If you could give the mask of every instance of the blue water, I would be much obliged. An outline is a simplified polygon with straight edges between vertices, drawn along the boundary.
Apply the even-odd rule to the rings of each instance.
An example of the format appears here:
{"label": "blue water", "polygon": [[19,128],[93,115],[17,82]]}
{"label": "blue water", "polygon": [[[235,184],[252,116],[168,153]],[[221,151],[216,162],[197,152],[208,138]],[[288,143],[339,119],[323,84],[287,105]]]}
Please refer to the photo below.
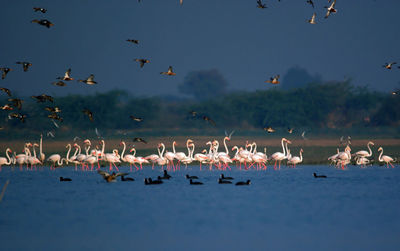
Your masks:
{"label": "blue water", "polygon": [[[10,182],[0,206],[0,241],[2,250],[181,250],[288,250],[400,250],[400,168],[391,169],[375,166],[364,169],[353,167],[343,171],[326,166],[300,166],[295,169],[283,168],[277,172],[270,168],[266,171],[248,171],[232,170],[224,174],[235,177],[235,181],[251,179],[252,184],[248,186],[221,185],[216,183],[221,171],[200,171],[194,166],[186,170],[171,172],[172,179],[159,186],[144,186],[143,177],[155,177],[162,174],[160,170],[146,170],[130,173],[137,181],[106,183],[97,172],[83,172],[68,168],[51,171],[46,168],[39,171],[21,171],[4,168],[0,173],[0,187],[9,178]],[[190,186],[184,177],[187,173],[200,176],[204,186]],[[314,179],[311,174],[315,172],[328,175],[328,179]],[[74,181],[59,183],[59,176],[70,177]]]}

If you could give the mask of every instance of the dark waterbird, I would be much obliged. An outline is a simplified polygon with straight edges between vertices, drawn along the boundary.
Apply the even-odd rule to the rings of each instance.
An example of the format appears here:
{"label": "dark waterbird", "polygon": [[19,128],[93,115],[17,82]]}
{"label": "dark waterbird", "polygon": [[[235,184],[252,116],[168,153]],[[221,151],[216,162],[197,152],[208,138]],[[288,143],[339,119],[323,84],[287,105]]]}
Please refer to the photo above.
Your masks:
{"label": "dark waterbird", "polygon": [[143,138],[135,137],[133,140],[133,142],[141,142],[145,144],[147,144],[147,140],[146,142]]}
{"label": "dark waterbird", "polygon": [[27,72],[29,67],[32,66],[32,63],[28,62],[18,62],[20,61],[16,62],[16,64],[21,64],[23,68],[23,71],[26,72]]}
{"label": "dark waterbird", "polygon": [[125,178],[125,175],[121,175],[121,181],[134,181],[134,178],[128,177]]}
{"label": "dark waterbird", "polygon": [[191,176],[187,174],[184,176],[188,179],[198,179],[198,176]]}
{"label": "dark waterbird", "polygon": [[151,62],[147,59],[141,58],[143,59],[135,59],[133,60],[140,63],[140,67],[143,68],[146,63],[150,63]]}
{"label": "dark waterbird", "polygon": [[173,70],[172,66],[169,66],[169,67],[167,72],[160,72],[160,74],[165,75],[173,76],[177,74],[173,72]]}
{"label": "dark waterbird", "polygon": [[93,113],[88,109],[83,109],[82,112],[86,115],[87,115],[91,122],[92,120],[93,122]]}
{"label": "dark waterbird", "polygon": [[244,185],[249,185],[252,183],[250,182],[252,181],[248,180],[245,182],[241,181],[236,183],[235,185],[237,186]]}
{"label": "dark waterbird", "polygon": [[5,92],[8,96],[12,96],[11,91],[8,89],[3,87],[1,88],[0,89],[1,91]]}
{"label": "dark waterbird", "polygon": [[49,21],[50,20],[44,19],[39,20],[36,19],[31,21],[32,23],[36,23],[38,24],[46,27],[49,28],[52,26],[54,26],[54,24]]}
{"label": "dark waterbird", "polygon": [[232,184],[232,182],[228,180],[224,180],[220,178],[218,180],[219,185],[220,184]]}
{"label": "dark waterbird", "polygon": [[190,180],[190,185],[203,185],[203,183],[202,182],[194,181],[191,179]]}
{"label": "dark waterbird", "polygon": [[78,80],[78,82],[82,82],[86,84],[91,85],[97,84],[96,80],[95,82],[94,79],[94,74],[92,74],[86,79],[82,80]]}
{"label": "dark waterbird", "polygon": [[135,44],[139,44],[139,40],[132,39],[128,39],[125,41],[130,42]]}
{"label": "dark waterbird", "polygon": [[22,107],[22,104],[23,100],[16,98],[11,98],[7,100],[12,103],[13,107],[18,108],[20,111]]}
{"label": "dark waterbird", "polygon": [[46,13],[47,11],[48,10],[40,7],[33,7],[33,10],[36,12],[40,11],[38,12]]}
{"label": "dark waterbird", "polygon": [[167,173],[167,170],[164,170],[163,173],[164,173],[163,177],[167,179],[171,178],[172,176]]}
{"label": "dark waterbird", "polygon": [[145,185],[155,185],[162,184],[163,182],[162,180],[158,179],[153,181],[151,178],[145,178],[144,181]]}
{"label": "dark waterbird", "polygon": [[318,175],[314,172],[313,174],[314,178],[327,178],[327,176],[325,175]]}
{"label": "dark waterbird", "polygon": [[220,179],[231,180],[235,179],[234,178],[230,177],[225,177],[224,174],[221,174],[220,177]]}
{"label": "dark waterbird", "polygon": [[69,178],[60,177],[60,182],[69,181],[73,181],[71,180],[73,179]]}

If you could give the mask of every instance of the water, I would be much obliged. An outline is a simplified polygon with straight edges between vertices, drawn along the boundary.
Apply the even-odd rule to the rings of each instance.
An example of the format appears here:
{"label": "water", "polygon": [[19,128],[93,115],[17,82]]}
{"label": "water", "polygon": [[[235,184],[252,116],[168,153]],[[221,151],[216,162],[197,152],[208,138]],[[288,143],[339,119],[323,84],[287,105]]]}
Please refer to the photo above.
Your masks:
{"label": "water", "polygon": [[[216,180],[222,171],[200,171],[194,166],[171,174],[173,178],[159,186],[144,186],[143,177],[155,177],[163,173],[159,170],[147,170],[130,173],[137,181],[107,183],[95,172],[75,171],[71,168],[35,171],[12,171],[3,167],[0,177],[1,187],[8,178],[10,182],[0,207],[0,241],[3,250],[194,250],[215,250],[220,249],[243,250],[287,250],[400,250],[400,168],[388,169],[376,166],[363,169],[352,167],[344,171],[325,166],[300,166],[295,169],[283,168],[277,172],[270,168],[266,171],[249,171],[231,170],[224,174],[235,177],[235,181],[250,179],[253,183],[249,186],[219,185]],[[204,186],[190,186],[183,176],[187,174],[200,176]],[[327,174],[328,179],[313,179],[312,172]],[[74,181],[59,183],[59,176],[70,177]]]}

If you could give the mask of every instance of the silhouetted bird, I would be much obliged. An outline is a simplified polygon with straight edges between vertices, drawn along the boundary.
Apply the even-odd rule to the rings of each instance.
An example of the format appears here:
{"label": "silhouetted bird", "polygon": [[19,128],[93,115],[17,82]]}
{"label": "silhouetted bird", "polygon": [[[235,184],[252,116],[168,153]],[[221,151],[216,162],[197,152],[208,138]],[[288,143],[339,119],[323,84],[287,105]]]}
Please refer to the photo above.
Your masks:
{"label": "silhouetted bird", "polygon": [[189,114],[193,117],[197,117],[198,113],[197,112],[192,110],[192,111],[189,112]]}
{"label": "silhouetted bird", "polygon": [[163,181],[158,179],[153,181],[151,178],[145,178],[145,185],[152,185],[163,184]]}
{"label": "silhouetted bird", "polygon": [[244,185],[249,185],[252,183],[250,182],[252,181],[248,180],[245,182],[241,181],[236,183],[235,185],[237,186]]}
{"label": "silhouetted bird", "polygon": [[395,90],[397,91],[393,91],[392,94],[393,95],[399,95],[400,94],[400,90]]}
{"label": "silhouetted bird", "polygon": [[308,22],[308,23],[312,24],[316,24],[315,20],[316,16],[316,12],[315,14],[314,12],[311,18],[312,19],[307,20]]}
{"label": "silhouetted bird", "polygon": [[396,62],[392,62],[390,63],[385,63],[382,67],[386,68],[387,69],[391,70],[393,65],[397,63]]}
{"label": "silhouetted bird", "polygon": [[311,0],[307,0],[308,5],[309,3],[314,9],[314,2]]}
{"label": "silhouetted bird", "polygon": [[211,125],[216,126],[216,123],[209,117],[205,115],[204,114],[202,118],[204,118],[202,119],[210,123]]}
{"label": "silhouetted bird", "polygon": [[120,175],[121,177],[121,181],[134,181],[134,179],[130,177],[126,177],[125,179],[125,175]]}
{"label": "silhouetted bird", "polygon": [[48,118],[49,118],[63,122],[61,121],[63,121],[63,117],[62,119],[57,113],[53,113],[49,115],[48,114]]}
{"label": "silhouetted bird", "polygon": [[184,176],[188,179],[198,179],[198,176],[191,176],[187,174]]}
{"label": "silhouetted bird", "polygon": [[193,181],[191,178],[190,181],[190,185],[203,185],[203,183],[201,182]]}
{"label": "silhouetted bird", "polygon": [[60,178],[60,182],[69,181],[73,181],[71,180],[73,179],[69,178],[60,177],[59,180]]}
{"label": "silhouetted bird", "polygon": [[136,136],[133,140],[133,142],[141,142],[145,144],[147,144],[147,140],[146,142],[144,139],[137,137]]}
{"label": "silhouetted bird", "polygon": [[22,104],[23,100],[16,98],[11,98],[7,100],[10,102],[12,102],[13,107],[18,108],[20,110],[22,108]]}
{"label": "silhouetted bird", "polygon": [[21,64],[23,67],[24,72],[28,71],[28,69],[31,65],[32,67],[32,63],[28,62],[16,62],[16,64]]}
{"label": "silhouetted bird", "polygon": [[44,19],[39,20],[36,19],[31,21],[33,23],[38,23],[38,24],[46,27],[49,28],[52,26],[54,26],[54,24],[49,21],[50,20]]}
{"label": "silhouetted bird", "polygon": [[323,175],[318,175],[314,172],[313,174],[314,178],[327,178],[327,176]]}
{"label": "silhouetted bird", "polygon": [[172,176],[168,174],[167,170],[165,170],[164,169],[163,174],[164,172],[163,177],[168,179],[172,177]]}
{"label": "silhouetted bird", "polygon": [[33,7],[33,10],[36,12],[41,11],[39,12],[46,13],[47,11],[48,10],[43,8],[37,7]]}
{"label": "silhouetted bird", "polygon": [[53,85],[62,87],[67,86],[65,85],[67,84],[62,81],[58,81],[56,82],[51,83],[53,84]]}
{"label": "silhouetted bird", "polygon": [[92,85],[97,84],[96,80],[95,82],[94,80],[94,76],[92,73],[87,79],[83,80],[77,80],[80,82],[87,83],[85,84]]}
{"label": "silhouetted bird", "polygon": [[233,178],[231,177],[225,177],[224,174],[221,174],[220,177],[220,179],[233,180]]}
{"label": "silhouetted bird", "polygon": [[139,40],[131,39],[127,39],[126,41],[136,44],[139,44]]}
{"label": "silhouetted bird", "polygon": [[142,69],[145,64],[146,63],[150,63],[150,61],[146,59],[135,59],[135,61],[140,63],[140,66]]}
{"label": "silhouetted bird", "polygon": [[50,112],[58,113],[62,111],[61,110],[59,107],[45,107],[44,109]]}
{"label": "silhouetted bird", "polygon": [[1,88],[0,89],[1,91],[5,92],[8,96],[12,96],[11,91],[8,89],[3,87]]}
{"label": "silhouetted bird", "polygon": [[219,185],[220,184],[232,184],[232,182],[228,180],[224,180],[220,178],[218,180]]}
{"label": "silhouetted bird", "polygon": [[280,78],[280,75],[276,75],[276,76],[269,78],[271,79],[264,82],[274,84],[278,84],[280,83],[278,79]]}
{"label": "silhouetted bird", "polygon": [[70,81],[75,79],[70,76],[71,72],[71,68],[69,68],[65,73],[63,77],[57,77],[56,79],[64,80],[65,81]]}
{"label": "silhouetted bird", "polygon": [[172,66],[169,66],[168,71],[166,72],[160,72],[160,74],[172,76],[177,74],[173,72],[173,70]]}
{"label": "silhouetted bird", "polygon": [[130,115],[130,118],[135,121],[140,122],[144,121],[143,120],[142,118],[136,117],[132,115]]}
{"label": "silhouetted bird", "polygon": [[271,133],[276,132],[274,131],[276,130],[271,127],[264,127],[263,129],[269,133]]}
{"label": "silhouetted bird", "polygon": [[0,71],[2,71],[2,79],[5,79],[6,75],[11,71],[12,71],[12,69],[7,67],[2,67],[1,69],[0,67]]}
{"label": "silhouetted bird", "polygon": [[127,173],[118,173],[112,172],[114,173],[110,174],[104,171],[100,170],[98,170],[98,173],[108,182],[115,182],[117,177],[120,176],[124,176],[129,174]]}
{"label": "silhouetted bird", "polygon": [[82,110],[82,112],[88,116],[91,122],[92,120],[93,122],[93,114],[90,110],[86,109]]}
{"label": "silhouetted bird", "polygon": [[336,1],[337,0],[333,0],[332,4],[328,7],[328,6],[323,7],[327,9],[327,14],[326,12],[325,18],[328,18],[329,17],[331,13],[335,13],[338,11],[334,8]]}
{"label": "silhouetted bird", "polygon": [[258,8],[262,9],[267,8],[265,3],[264,5],[261,0],[257,0],[257,8]]}

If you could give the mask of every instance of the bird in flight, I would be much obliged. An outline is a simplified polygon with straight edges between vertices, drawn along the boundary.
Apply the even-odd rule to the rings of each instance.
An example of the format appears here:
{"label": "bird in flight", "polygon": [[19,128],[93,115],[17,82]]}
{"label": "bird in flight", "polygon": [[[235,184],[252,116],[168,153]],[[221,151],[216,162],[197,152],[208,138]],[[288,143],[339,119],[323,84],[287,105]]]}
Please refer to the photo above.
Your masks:
{"label": "bird in flight", "polygon": [[16,64],[21,64],[23,67],[24,72],[27,72],[29,67],[32,66],[32,63],[28,62],[16,62]]}
{"label": "bird in flight", "polygon": [[65,84],[64,82],[60,80],[60,81],[55,82],[51,83],[56,86],[61,86],[62,87],[66,86],[66,82]]}
{"label": "bird in flight", "polygon": [[91,122],[92,120],[93,122],[93,114],[90,110],[86,109],[82,110],[82,112],[88,116]]}
{"label": "bird in flight", "polygon": [[264,127],[263,129],[269,133],[271,133],[276,132],[274,131],[276,130],[271,127]]}
{"label": "bird in flight", "polygon": [[0,106],[1,111],[2,110],[13,110],[13,107],[8,104],[4,104],[6,105]]}
{"label": "bird in flight", "polygon": [[133,140],[133,142],[141,142],[145,144],[147,144],[147,141],[142,138],[138,137],[135,137]]}
{"label": "bird in flight", "polygon": [[61,112],[61,109],[58,107],[45,107],[44,109],[50,112],[57,113]]}
{"label": "bird in flight", "polygon": [[61,121],[63,121],[63,117],[62,119],[57,113],[51,113],[53,114],[49,114],[48,117],[49,118],[63,122]]}
{"label": "bird in flight", "polygon": [[77,80],[80,82],[87,83],[85,84],[92,85],[97,84],[96,80],[95,82],[94,80],[94,76],[92,73],[87,79],[83,80]]}
{"label": "bird in flight", "polygon": [[393,91],[392,94],[393,95],[399,95],[400,94],[400,90],[395,90],[397,91]]}
{"label": "bird in flight", "polygon": [[64,80],[65,81],[70,81],[75,79],[70,76],[71,72],[71,68],[69,68],[65,73],[64,77],[57,77],[56,79]]}
{"label": "bird in flight", "polygon": [[126,41],[136,44],[139,44],[139,40],[131,39],[127,39]]}
{"label": "bird in flight", "polygon": [[33,10],[36,12],[41,11],[39,12],[46,13],[47,11],[48,10],[43,8],[37,7],[33,7]]}
{"label": "bird in flight", "polygon": [[280,83],[279,81],[280,75],[276,75],[276,76],[269,78],[271,79],[264,82],[274,84],[278,84]]}
{"label": "bird in flight", "polygon": [[160,74],[172,76],[172,75],[176,75],[177,74],[173,72],[173,70],[172,66],[169,66],[168,71],[166,72],[161,72]]}
{"label": "bird in flight", "polygon": [[[337,0],[333,0],[332,4],[328,7],[328,6],[323,7],[327,9],[327,14],[326,12],[325,18],[328,18],[329,17],[331,13],[335,13],[338,11],[334,8],[336,1]],[[331,2],[330,0],[329,2]]]}
{"label": "bird in flight", "polygon": [[292,134],[293,132],[293,128],[288,128],[288,133]]}
{"label": "bird in flight", "polygon": [[54,26],[54,24],[49,21],[50,20],[44,19],[39,20],[36,19],[31,21],[33,23],[38,23],[38,24],[46,27],[49,28],[52,26]]}
{"label": "bird in flight", "polygon": [[391,70],[393,65],[397,63],[395,62],[391,62],[390,63],[386,63],[381,67],[387,68],[385,69]]}
{"label": "bird in flight", "polygon": [[0,87],[0,90],[4,92],[9,96],[11,96],[12,95],[10,90],[6,88],[2,87],[1,89]]}
{"label": "bird in flight", "polygon": [[2,74],[2,79],[6,79],[5,78],[8,73],[8,72],[12,71],[12,69],[7,67],[2,67],[1,69],[0,67],[0,71],[4,72]]}
{"label": "bird in flight", "polygon": [[308,5],[309,3],[314,9],[314,2],[311,0],[307,0]]}
{"label": "bird in flight", "polygon": [[45,94],[41,94],[43,95],[35,96],[31,96],[32,98],[37,100],[37,102],[43,102],[48,101],[52,102],[54,101],[52,96],[50,96]]}
{"label": "bird in flight", "polygon": [[15,113],[11,113],[10,115],[9,113],[9,118],[15,118],[19,119],[22,123],[25,123],[25,120],[27,116],[25,114]]}
{"label": "bird in flight", "polygon": [[135,61],[140,63],[140,67],[143,68],[143,67],[146,63],[150,63],[151,62],[147,59],[134,59]]}
{"label": "bird in flight", "polygon": [[22,104],[23,100],[16,98],[11,98],[7,100],[10,102],[12,102],[13,107],[18,108],[20,110],[22,108]]}
{"label": "bird in flight", "polygon": [[130,115],[130,118],[135,121],[140,122],[144,121],[143,120],[143,118],[132,116],[134,115]]}
{"label": "bird in flight", "polygon": [[265,3],[264,5],[261,0],[257,0],[257,8],[258,8],[262,9],[267,8]]}
{"label": "bird in flight", "polygon": [[306,21],[311,24],[316,24],[315,20],[316,16],[316,13],[313,13],[312,17],[308,20]]}

